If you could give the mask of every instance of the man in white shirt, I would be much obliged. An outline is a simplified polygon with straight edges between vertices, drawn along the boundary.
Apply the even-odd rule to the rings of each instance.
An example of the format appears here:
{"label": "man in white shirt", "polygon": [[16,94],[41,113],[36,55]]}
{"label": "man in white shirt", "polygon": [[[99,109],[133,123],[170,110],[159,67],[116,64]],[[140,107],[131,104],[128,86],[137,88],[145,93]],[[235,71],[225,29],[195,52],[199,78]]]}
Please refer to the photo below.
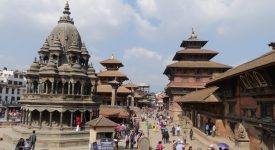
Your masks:
{"label": "man in white shirt", "polygon": [[181,129],[179,125],[176,127],[177,136],[180,136],[180,133]]}

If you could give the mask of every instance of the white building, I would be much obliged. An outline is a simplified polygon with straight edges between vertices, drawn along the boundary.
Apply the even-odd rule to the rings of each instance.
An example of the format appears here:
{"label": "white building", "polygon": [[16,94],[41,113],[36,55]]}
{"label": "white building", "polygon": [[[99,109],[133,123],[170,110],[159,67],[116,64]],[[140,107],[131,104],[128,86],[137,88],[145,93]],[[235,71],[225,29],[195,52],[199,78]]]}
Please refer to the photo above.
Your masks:
{"label": "white building", "polygon": [[26,87],[26,80],[24,76],[25,72],[23,72],[16,70],[15,71],[11,70],[7,70],[7,68],[2,69],[4,70],[0,70],[0,104],[5,105],[5,104],[10,105],[17,105],[23,92],[25,91]]}

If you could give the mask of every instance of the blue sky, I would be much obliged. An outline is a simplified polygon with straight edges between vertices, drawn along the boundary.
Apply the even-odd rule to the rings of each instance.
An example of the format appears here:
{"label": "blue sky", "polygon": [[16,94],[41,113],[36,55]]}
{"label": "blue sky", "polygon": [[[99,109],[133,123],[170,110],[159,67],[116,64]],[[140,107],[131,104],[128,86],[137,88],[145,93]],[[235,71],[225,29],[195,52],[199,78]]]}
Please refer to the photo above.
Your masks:
{"label": "blue sky", "polygon": [[[100,66],[99,61],[110,57],[112,53],[126,65],[121,70],[135,83],[145,82],[151,85],[151,90],[156,92],[163,90],[168,81],[167,77],[162,74],[167,64],[172,63],[171,59],[174,55],[176,51],[181,49],[179,46],[182,41],[190,36],[192,27],[200,39],[210,41],[204,48],[217,51],[221,53],[212,60],[219,62],[235,66],[257,57],[271,50],[267,45],[270,41],[275,41],[275,12],[273,7],[275,4],[275,0],[166,0],[69,0],[72,15],[70,16],[74,18],[75,24],[81,35],[83,43],[85,42],[91,56],[91,59],[97,71],[104,69]],[[11,69],[27,69],[37,55],[37,52],[57,22],[63,11],[65,0],[0,0],[0,39],[1,43],[0,52],[0,68],[5,66]]]}

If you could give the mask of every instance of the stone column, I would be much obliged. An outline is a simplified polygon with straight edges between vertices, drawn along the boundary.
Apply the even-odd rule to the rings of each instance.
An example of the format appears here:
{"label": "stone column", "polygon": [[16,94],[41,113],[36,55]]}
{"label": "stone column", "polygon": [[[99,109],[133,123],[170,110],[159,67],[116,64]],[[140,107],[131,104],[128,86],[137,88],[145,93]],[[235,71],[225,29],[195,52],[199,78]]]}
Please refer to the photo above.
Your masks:
{"label": "stone column", "polygon": [[52,82],[51,85],[51,94],[54,94],[54,82]]}
{"label": "stone column", "polygon": [[23,110],[22,117],[23,117],[22,124],[25,124],[25,110]]}
{"label": "stone column", "polygon": [[70,82],[68,82],[68,95],[70,95],[70,90],[71,86]]}
{"label": "stone column", "polygon": [[38,81],[37,90],[38,95],[40,92],[40,87],[41,89],[40,84]]}
{"label": "stone column", "polygon": [[42,113],[43,112],[39,111],[39,126],[41,129],[42,125]]}
{"label": "stone column", "polygon": [[44,83],[46,84],[46,94],[48,94],[48,87],[49,89],[48,85],[49,87],[48,83]]}
{"label": "stone column", "polygon": [[51,128],[52,126],[52,112],[50,112],[49,125]]}
{"label": "stone column", "polygon": [[63,125],[63,112],[60,112],[60,129],[62,129]]}
{"label": "stone column", "polygon": [[80,94],[83,95],[84,86],[83,82],[81,85],[81,89]]}
{"label": "stone column", "polygon": [[26,116],[26,119],[25,124],[28,125],[28,122],[29,118],[28,120],[29,116],[29,111],[26,111],[25,118]]}
{"label": "stone column", "polygon": [[81,124],[83,121],[83,112],[81,112]]}
{"label": "stone column", "polygon": [[62,96],[64,93],[64,88],[65,86],[64,85],[66,84],[62,83]]}
{"label": "stone column", "polygon": [[70,127],[73,127],[73,112],[71,112],[70,121]]}
{"label": "stone column", "polygon": [[31,122],[32,118],[32,111],[30,111],[29,114],[29,120],[28,125],[29,123],[29,127],[30,129],[31,125],[32,120]]}
{"label": "stone column", "polygon": [[72,94],[74,95],[75,94],[74,91],[75,84],[73,82],[72,87]]}

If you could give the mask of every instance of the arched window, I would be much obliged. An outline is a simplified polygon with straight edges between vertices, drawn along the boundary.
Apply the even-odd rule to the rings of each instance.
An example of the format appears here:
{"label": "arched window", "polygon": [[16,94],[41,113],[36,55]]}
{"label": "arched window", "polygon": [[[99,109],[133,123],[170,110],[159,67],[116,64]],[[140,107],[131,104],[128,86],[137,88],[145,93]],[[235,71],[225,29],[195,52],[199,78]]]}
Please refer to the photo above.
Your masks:
{"label": "arched window", "polygon": [[250,82],[248,82],[246,77],[242,75],[240,75],[240,78],[242,82],[247,89],[251,89],[252,88],[252,84],[251,86]]}
{"label": "arched window", "polygon": [[256,80],[261,87],[265,87],[268,86],[268,85],[265,79],[264,78],[259,72],[253,71],[253,75]]}

